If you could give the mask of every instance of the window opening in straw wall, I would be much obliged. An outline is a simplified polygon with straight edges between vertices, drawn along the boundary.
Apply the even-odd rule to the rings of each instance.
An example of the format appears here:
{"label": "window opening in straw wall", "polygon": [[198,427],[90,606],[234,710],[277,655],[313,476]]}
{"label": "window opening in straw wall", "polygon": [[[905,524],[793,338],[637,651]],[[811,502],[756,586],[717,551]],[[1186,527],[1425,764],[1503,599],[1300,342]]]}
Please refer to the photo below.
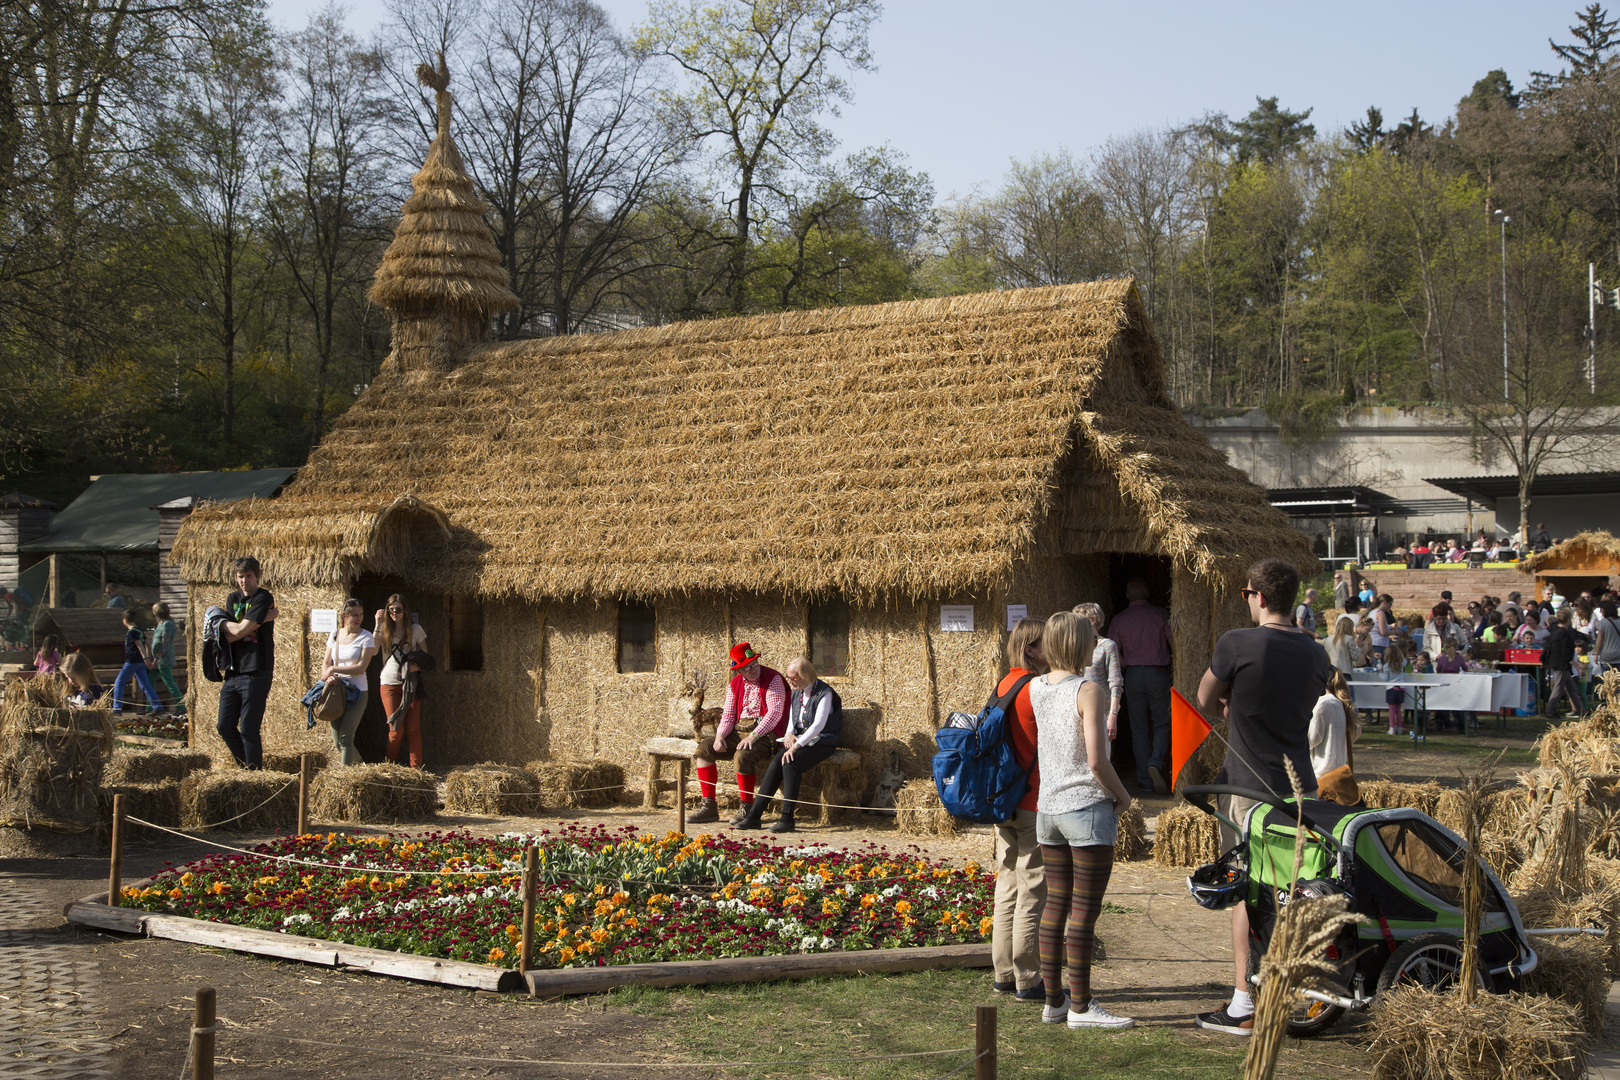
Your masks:
{"label": "window opening in straw wall", "polygon": [[653,605],[627,599],[619,604],[617,670],[621,673],[650,672],[655,669],[655,646],[656,624],[655,610]]}
{"label": "window opening in straw wall", "polygon": [[483,635],[484,617],[482,604],[475,599],[459,596],[452,596],[450,604],[449,631],[451,669],[459,671],[482,671],[484,662],[483,649]]}
{"label": "window opening in straw wall", "polygon": [[808,622],[809,658],[819,674],[826,676],[847,676],[849,672],[850,610],[848,603],[839,596],[810,605]]}

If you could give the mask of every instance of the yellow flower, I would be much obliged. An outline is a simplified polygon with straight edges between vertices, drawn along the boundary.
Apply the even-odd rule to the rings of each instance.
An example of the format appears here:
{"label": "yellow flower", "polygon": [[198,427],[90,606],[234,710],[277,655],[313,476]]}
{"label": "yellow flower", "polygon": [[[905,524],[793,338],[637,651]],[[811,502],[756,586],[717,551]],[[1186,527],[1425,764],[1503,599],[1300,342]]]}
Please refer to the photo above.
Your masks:
{"label": "yellow flower", "polygon": [[182,890],[178,888],[170,889],[169,895],[170,899],[180,899],[184,895]]}
{"label": "yellow flower", "polygon": [[302,884],[307,887],[313,883],[314,875],[302,875],[301,880]]}
{"label": "yellow flower", "polygon": [[823,915],[833,916],[839,914],[841,910],[840,906],[830,899],[824,899],[821,909]]}
{"label": "yellow flower", "polygon": [[980,919],[979,929],[982,936],[989,936],[993,930],[994,921],[992,917],[984,917]]}
{"label": "yellow flower", "polygon": [[244,901],[250,903],[256,903],[263,898],[258,894],[253,892],[249,892],[244,895]]}
{"label": "yellow flower", "polygon": [[964,868],[964,872],[970,876],[976,876],[981,873],[981,868],[979,864],[975,862],[969,862]]}
{"label": "yellow flower", "polygon": [[606,893],[606,885],[598,883],[600,884],[595,885],[593,891],[593,895],[600,897]]}
{"label": "yellow flower", "polygon": [[860,904],[863,909],[873,907],[876,903],[878,899],[877,894],[866,894],[861,897]]}
{"label": "yellow flower", "polygon": [[577,902],[577,898],[575,894],[570,893],[564,895],[562,898],[563,902],[569,907],[573,907]]}
{"label": "yellow flower", "polygon": [[488,961],[493,964],[498,962],[506,956],[505,950],[497,947],[490,950],[488,957]]}
{"label": "yellow flower", "polygon": [[521,936],[521,932],[517,926],[508,924],[505,929],[505,934],[511,941],[515,942],[519,940]]}
{"label": "yellow flower", "polygon": [[273,885],[279,883],[279,877],[275,876],[264,876],[257,879],[257,884],[261,886]]}
{"label": "yellow flower", "polygon": [[125,886],[121,891],[121,896],[128,898],[138,898],[140,895],[140,890],[133,886]]}
{"label": "yellow flower", "polygon": [[559,963],[566,964],[576,958],[576,953],[574,949],[567,947],[563,947],[558,954]]}
{"label": "yellow flower", "polygon": [[181,885],[188,886],[192,884],[195,879],[194,874],[187,872],[182,875],[180,879]]}
{"label": "yellow flower", "polygon": [[801,859],[796,859],[790,862],[790,869],[796,871],[802,869],[804,865],[804,861]]}
{"label": "yellow flower", "polygon": [[231,887],[227,883],[221,882],[216,882],[212,887],[212,892],[216,895],[221,895]]}
{"label": "yellow flower", "polygon": [[603,929],[599,929],[592,932],[591,936],[593,941],[599,943],[603,943],[607,941],[609,936],[608,932]]}
{"label": "yellow flower", "polygon": [[577,947],[577,952],[581,955],[591,955],[595,950],[595,946],[591,941],[587,940],[579,943]]}
{"label": "yellow flower", "polygon": [[909,913],[912,906],[910,902],[905,900],[898,900],[895,905],[895,909],[898,914],[905,915]]}
{"label": "yellow flower", "polygon": [[639,920],[633,916],[625,918],[623,925],[632,929],[635,929],[639,928]]}

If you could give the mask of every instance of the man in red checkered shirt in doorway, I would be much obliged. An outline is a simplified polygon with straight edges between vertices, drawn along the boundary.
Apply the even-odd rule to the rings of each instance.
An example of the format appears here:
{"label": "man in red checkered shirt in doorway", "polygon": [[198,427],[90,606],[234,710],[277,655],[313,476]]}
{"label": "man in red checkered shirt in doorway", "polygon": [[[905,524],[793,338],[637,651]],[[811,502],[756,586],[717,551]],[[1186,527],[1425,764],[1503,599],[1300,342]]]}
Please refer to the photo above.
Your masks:
{"label": "man in red checkered shirt in doorway", "polygon": [[1108,632],[1119,648],[1124,675],[1124,694],[1129,716],[1139,789],[1162,795],[1169,794],[1166,772],[1170,750],[1170,704],[1172,649],[1167,609],[1149,604],[1149,587],[1142,577],[1132,577],[1125,586],[1128,606],[1113,617]]}

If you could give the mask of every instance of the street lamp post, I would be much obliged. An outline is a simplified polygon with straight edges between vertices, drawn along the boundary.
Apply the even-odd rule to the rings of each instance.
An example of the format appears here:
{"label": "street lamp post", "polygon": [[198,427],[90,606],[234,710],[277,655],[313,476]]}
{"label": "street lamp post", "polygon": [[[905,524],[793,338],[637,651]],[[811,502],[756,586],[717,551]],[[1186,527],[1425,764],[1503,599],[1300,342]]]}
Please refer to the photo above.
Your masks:
{"label": "street lamp post", "polygon": [[1498,208],[1493,214],[1499,219],[1501,228],[1501,271],[1502,317],[1503,368],[1504,382],[1504,400],[1511,400],[1509,373],[1509,360],[1505,239],[1506,225],[1511,222],[1511,217]]}

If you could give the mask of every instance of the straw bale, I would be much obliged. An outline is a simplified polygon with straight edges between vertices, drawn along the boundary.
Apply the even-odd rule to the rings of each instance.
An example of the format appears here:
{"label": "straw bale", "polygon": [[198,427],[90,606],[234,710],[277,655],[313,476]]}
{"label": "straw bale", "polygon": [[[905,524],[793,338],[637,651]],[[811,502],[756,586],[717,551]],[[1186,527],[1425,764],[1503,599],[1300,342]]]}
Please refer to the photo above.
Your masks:
{"label": "straw bale", "polygon": [[1520,887],[1516,882],[1510,891],[1526,928],[1602,928],[1605,932],[1602,943],[1605,966],[1612,977],[1620,977],[1620,877],[1607,868],[1598,870],[1599,883],[1592,890],[1573,893],[1551,886]]}
{"label": "straw bale", "polygon": [[1171,867],[1194,867],[1216,861],[1221,856],[1219,832],[1216,818],[1185,802],[1179,802],[1157,815],[1151,861],[1157,865]]}
{"label": "straw bale", "polygon": [[534,814],[544,810],[537,777],[526,769],[486,762],[479,765],[452,770],[445,778],[444,810],[449,813],[501,816]]}
{"label": "straw bale", "polygon": [[321,770],[314,779],[311,794],[311,816],[326,821],[366,823],[424,822],[434,820],[438,803],[437,780],[432,774],[391,763],[379,763]]}
{"label": "straw bale", "polygon": [[103,774],[103,780],[105,785],[133,784],[148,784],[166,780],[180,781],[195,771],[209,769],[212,764],[210,756],[203,752],[181,749],[155,749],[119,747],[114,753]]}
{"label": "straw bale", "polygon": [[902,786],[896,796],[897,822],[900,834],[910,836],[955,836],[958,831],[958,820],[943,807],[933,780],[912,780]]}
{"label": "straw bale", "polygon": [[1372,1011],[1373,1077],[1379,1080],[1576,1080],[1584,1075],[1588,1039],[1577,1008],[1559,999],[1532,994],[1483,994],[1470,1004],[1459,993],[1406,985],[1380,995]]}
{"label": "straw bale", "polygon": [[1145,819],[1139,800],[1133,800],[1130,806],[1119,818],[1118,831],[1115,847],[1115,860],[1120,861],[1135,861],[1150,858],[1151,848],[1147,840]]}
{"label": "straw bale", "polygon": [[622,766],[603,760],[584,761],[537,761],[529,764],[526,769],[537,778],[540,795],[547,805],[566,809],[607,807],[616,804],[624,795],[625,771]]}
{"label": "straw bale", "polygon": [[[267,771],[286,773],[297,775],[301,767],[301,753],[274,752],[266,751],[263,755],[262,768]],[[327,768],[329,763],[328,755],[322,751],[306,751],[311,760],[311,772]]]}
{"label": "straw bale", "polygon": [[[181,828],[181,780],[170,776],[150,781],[130,781],[107,783],[100,792],[101,816],[104,828],[110,828],[114,795],[123,795],[125,815],[174,829]],[[167,834],[126,821],[126,837],[133,840],[163,841],[170,838]]]}
{"label": "straw bale", "polygon": [[296,824],[298,793],[296,781],[282,773],[230,768],[191,773],[181,782],[180,801],[182,827],[189,831],[217,828],[238,832],[292,831]]}
{"label": "straw bale", "polygon": [[1358,782],[1363,800],[1368,807],[1377,808],[1409,807],[1434,817],[1444,789],[1434,780],[1418,784],[1396,782],[1385,776],[1374,780]]}
{"label": "straw bale", "polygon": [[1588,936],[1540,937],[1533,939],[1539,962],[1535,970],[1524,978],[1522,988],[1526,993],[1543,995],[1562,1000],[1574,1007],[1588,1036],[1595,1040],[1602,1037],[1607,1021],[1606,1004],[1612,982],[1605,966],[1604,947],[1600,941]]}

